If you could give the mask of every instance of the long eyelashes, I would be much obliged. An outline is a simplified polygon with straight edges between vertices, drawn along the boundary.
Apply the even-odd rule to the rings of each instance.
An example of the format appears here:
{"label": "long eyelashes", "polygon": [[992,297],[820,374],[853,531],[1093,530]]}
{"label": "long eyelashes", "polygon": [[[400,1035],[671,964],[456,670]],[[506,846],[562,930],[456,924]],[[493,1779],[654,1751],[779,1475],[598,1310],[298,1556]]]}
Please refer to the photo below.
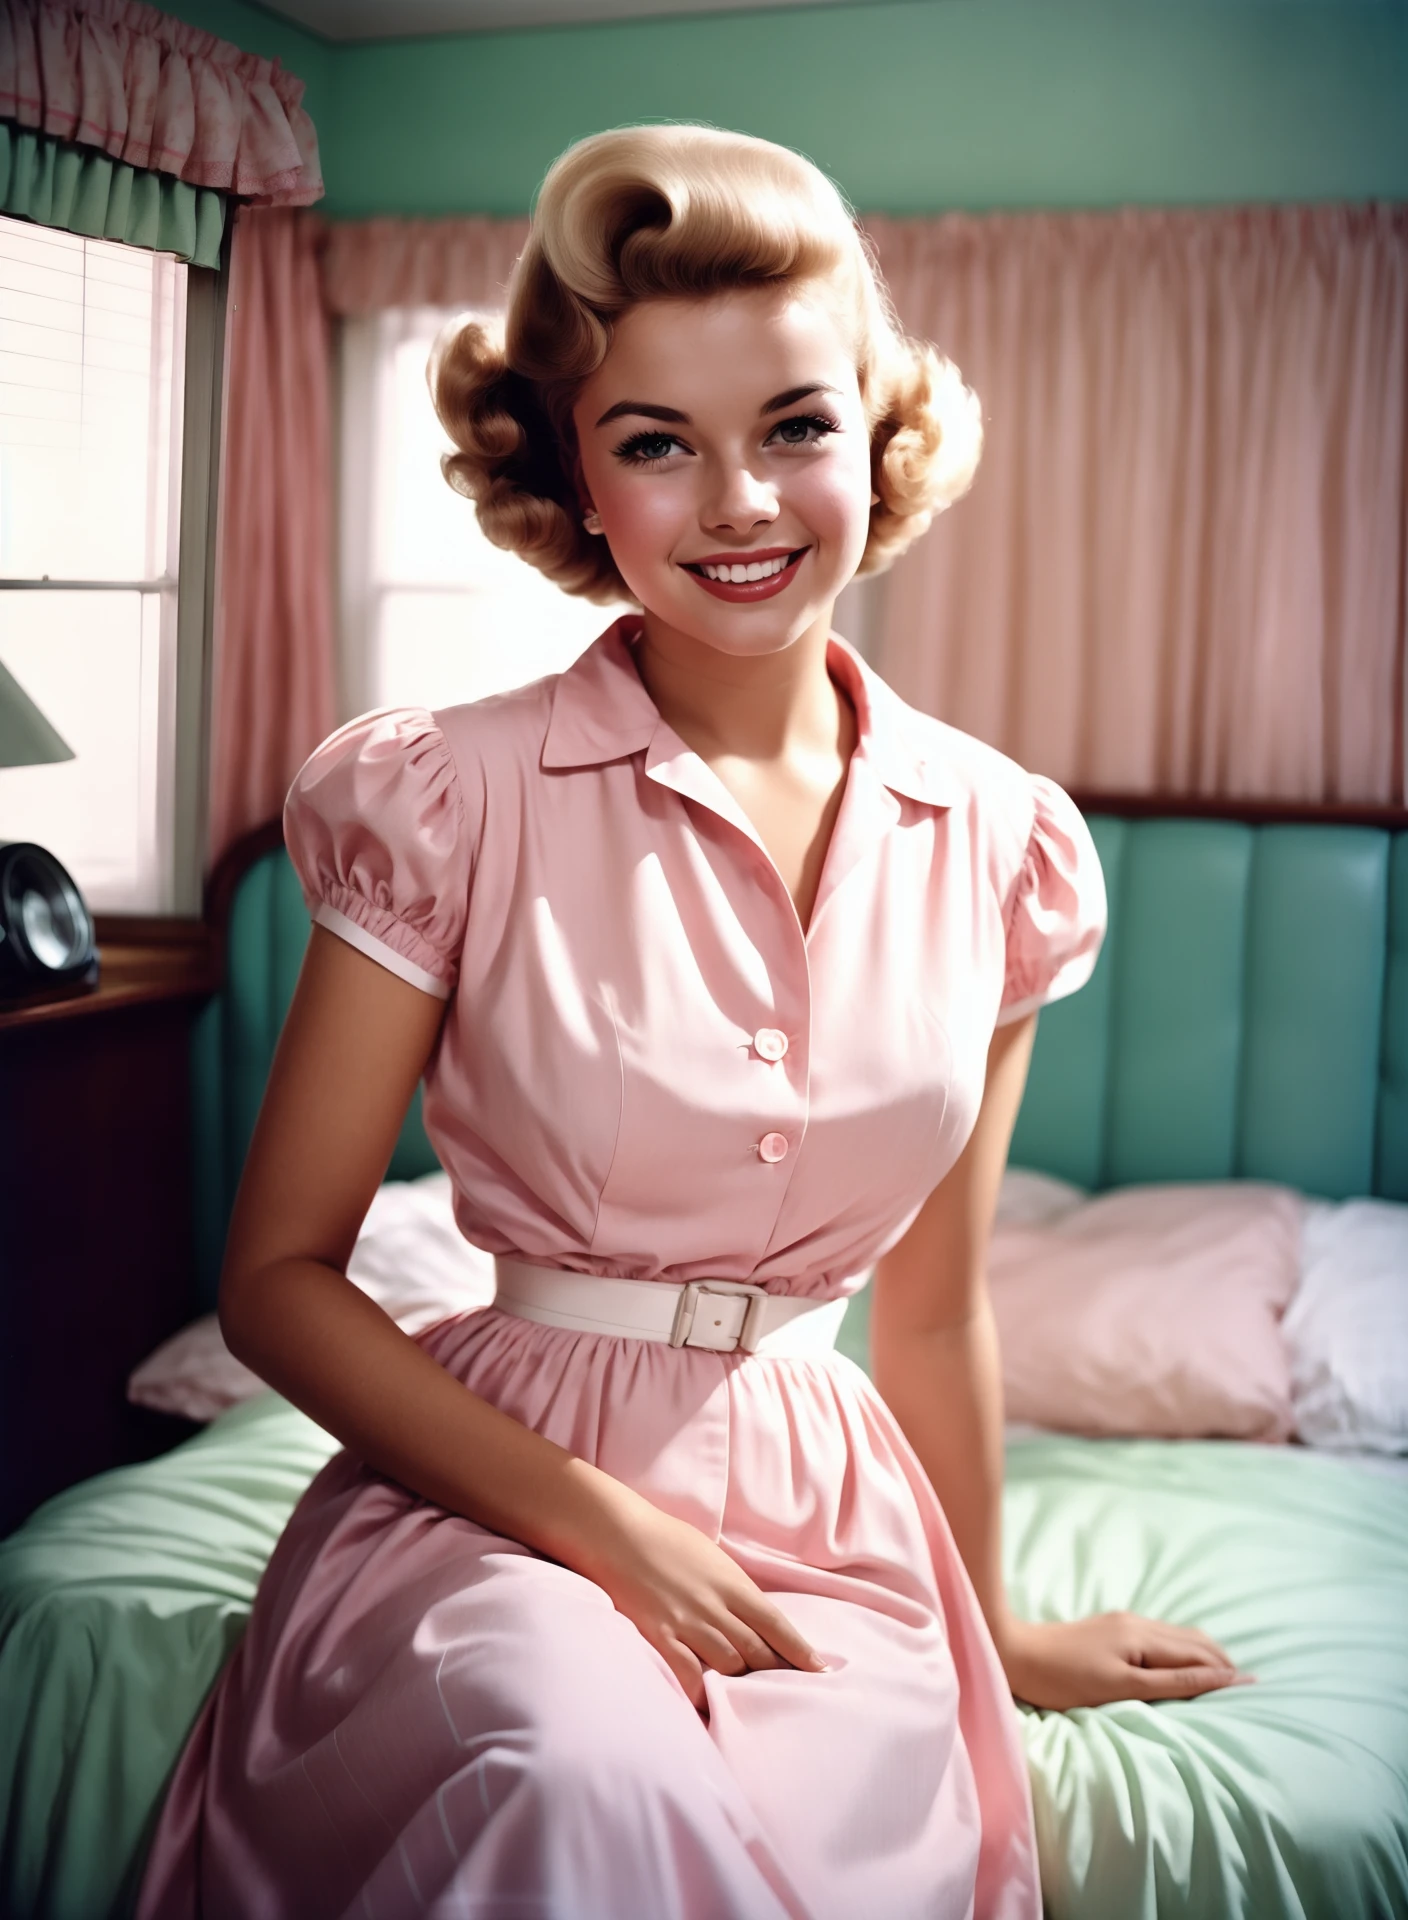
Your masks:
{"label": "long eyelashes", "polygon": [[[782,433],[783,429],[796,425],[817,429],[817,441],[840,430],[840,423],[829,415],[815,414],[807,416],[790,416],[779,422],[773,431],[774,435]],[[797,445],[816,444],[816,441],[782,439],[779,444],[791,446]]]}
{"label": "long eyelashes", "polygon": [[[614,449],[615,457],[624,463],[644,467],[660,464],[670,456],[670,449],[682,443],[673,435],[645,430],[630,437]],[[771,440],[788,428],[801,427],[815,430],[815,438],[781,439],[776,444],[793,447],[819,444],[821,439],[840,430],[840,423],[828,415],[814,414],[803,416],[790,416],[779,422],[770,435]],[[658,448],[662,451],[646,451]]]}
{"label": "long eyelashes", "polygon": [[[646,431],[630,437],[614,449],[615,457],[626,464],[647,465],[658,464],[668,457],[668,451],[675,443],[674,436]],[[645,453],[647,447],[659,447],[666,450],[659,453]]]}

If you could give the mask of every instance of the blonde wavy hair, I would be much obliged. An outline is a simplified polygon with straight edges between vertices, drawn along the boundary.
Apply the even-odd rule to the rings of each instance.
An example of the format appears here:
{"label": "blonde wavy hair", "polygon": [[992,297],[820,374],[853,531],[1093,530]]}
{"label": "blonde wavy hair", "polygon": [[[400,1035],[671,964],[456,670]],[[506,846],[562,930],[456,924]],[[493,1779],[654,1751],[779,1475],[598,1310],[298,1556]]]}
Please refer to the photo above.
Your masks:
{"label": "blonde wavy hair", "polygon": [[821,286],[847,325],[871,439],[872,486],[878,496],[858,574],[882,570],[970,486],[982,447],[981,407],[951,361],[903,332],[871,249],[837,188],[814,164],[785,146],[705,125],[669,123],[618,128],[581,139],[554,161],[539,190],[526,244],[511,273],[506,316],[462,315],[441,332],[427,372],[436,411],[456,450],[441,457],[448,484],[472,500],[488,540],[523,557],[567,592],[600,602],[635,601],[602,539],[585,533],[574,476],[577,451],[572,409],[581,387],[607,356],[616,317],[642,300],[699,298],[758,286]]}

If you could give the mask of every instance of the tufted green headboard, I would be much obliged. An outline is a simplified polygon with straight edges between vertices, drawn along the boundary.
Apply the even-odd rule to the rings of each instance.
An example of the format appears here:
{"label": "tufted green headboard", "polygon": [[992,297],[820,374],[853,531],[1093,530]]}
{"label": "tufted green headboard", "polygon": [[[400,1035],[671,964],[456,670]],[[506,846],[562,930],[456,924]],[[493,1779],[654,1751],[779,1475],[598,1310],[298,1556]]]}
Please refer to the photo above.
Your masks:
{"label": "tufted green headboard", "polygon": [[1107,881],[1111,925],[1095,974],[1084,991],[1044,1011],[1011,1158],[1094,1188],[1156,1180],[1254,1178],[1279,1181],[1330,1199],[1372,1194],[1408,1200],[1408,833],[1323,824],[1250,826],[1222,820],[1124,819],[1093,814],[1090,820]]}
{"label": "tufted green headboard", "polygon": [[[1090,815],[1111,898],[1110,932],[1090,985],[1044,1012],[1011,1159],[1095,1188],[1141,1181],[1241,1177],[1277,1180],[1329,1198],[1368,1194],[1408,1200],[1408,833],[1337,825],[1243,825],[1228,821]],[[280,1026],[295,983],[310,925],[291,866],[279,846],[262,853],[238,880],[229,903],[225,985],[198,1017],[193,1049],[198,1278],[203,1303],[213,1304],[226,1226]],[[421,1125],[417,1095],[390,1165],[391,1178],[411,1178],[438,1165]]]}

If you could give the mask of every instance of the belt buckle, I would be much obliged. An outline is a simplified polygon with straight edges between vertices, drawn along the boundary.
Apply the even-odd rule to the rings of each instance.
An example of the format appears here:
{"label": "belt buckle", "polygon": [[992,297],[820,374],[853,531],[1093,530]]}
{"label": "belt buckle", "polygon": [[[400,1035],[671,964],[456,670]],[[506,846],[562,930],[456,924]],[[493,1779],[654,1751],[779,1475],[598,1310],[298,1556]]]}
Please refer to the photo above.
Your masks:
{"label": "belt buckle", "polygon": [[688,1344],[702,1349],[706,1344],[690,1340],[700,1295],[708,1294],[740,1294],[752,1296],[732,1348],[710,1347],[706,1351],[729,1352],[741,1349],[751,1352],[756,1350],[758,1329],[768,1294],[762,1286],[752,1283],[707,1280],[684,1283],[677,1304],[669,1342],[673,1348]]}

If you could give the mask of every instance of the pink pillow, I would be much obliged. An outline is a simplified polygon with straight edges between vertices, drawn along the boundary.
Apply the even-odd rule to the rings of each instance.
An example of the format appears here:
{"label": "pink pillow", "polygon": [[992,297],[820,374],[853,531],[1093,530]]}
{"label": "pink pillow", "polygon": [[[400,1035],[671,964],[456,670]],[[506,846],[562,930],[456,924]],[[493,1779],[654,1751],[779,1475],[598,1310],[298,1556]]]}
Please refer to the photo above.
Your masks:
{"label": "pink pillow", "polygon": [[1304,1201],[1290,1189],[1248,1182],[1130,1187],[1092,1198],[1045,1225],[995,1227],[989,1259],[990,1289],[1000,1338],[1007,1420],[1090,1435],[1210,1436],[1284,1441],[1293,1429],[1289,1354],[1278,1325],[1297,1285]]}

